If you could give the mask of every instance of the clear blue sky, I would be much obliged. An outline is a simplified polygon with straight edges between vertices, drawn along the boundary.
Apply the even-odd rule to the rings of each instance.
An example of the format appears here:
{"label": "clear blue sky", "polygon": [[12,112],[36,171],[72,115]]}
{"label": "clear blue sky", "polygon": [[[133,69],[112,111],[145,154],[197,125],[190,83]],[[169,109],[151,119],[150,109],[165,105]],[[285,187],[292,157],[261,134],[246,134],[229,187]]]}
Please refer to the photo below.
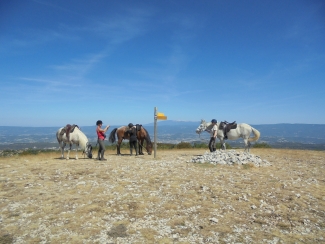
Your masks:
{"label": "clear blue sky", "polygon": [[99,119],[110,125],[153,122],[154,106],[171,120],[198,121],[202,118],[242,122],[250,124],[297,123],[325,123],[325,0],[284,0],[280,1],[268,0],[243,1],[239,0],[194,0],[129,1],[49,0],[2,0],[0,4],[0,125],[29,126],[62,126],[67,124],[92,125]]}

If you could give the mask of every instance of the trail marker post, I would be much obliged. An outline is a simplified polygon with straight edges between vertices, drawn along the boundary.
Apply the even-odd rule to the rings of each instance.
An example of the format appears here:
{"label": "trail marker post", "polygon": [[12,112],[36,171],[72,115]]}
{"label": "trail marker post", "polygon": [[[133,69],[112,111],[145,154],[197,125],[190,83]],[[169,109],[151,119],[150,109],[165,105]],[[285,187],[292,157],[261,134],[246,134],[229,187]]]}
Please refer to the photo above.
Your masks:
{"label": "trail marker post", "polygon": [[157,112],[157,107],[155,107],[154,110],[154,158],[156,158],[157,144],[157,120],[167,120],[167,116],[166,116],[162,113]]}

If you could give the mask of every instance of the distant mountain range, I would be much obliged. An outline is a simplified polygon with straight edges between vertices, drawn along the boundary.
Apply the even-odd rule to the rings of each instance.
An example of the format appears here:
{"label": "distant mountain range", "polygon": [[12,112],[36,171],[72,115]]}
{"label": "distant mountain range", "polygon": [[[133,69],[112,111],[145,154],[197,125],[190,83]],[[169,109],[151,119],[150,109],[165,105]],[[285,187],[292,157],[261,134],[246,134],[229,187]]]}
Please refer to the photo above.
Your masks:
{"label": "distant mountain range", "polygon": [[[267,143],[273,147],[317,149],[325,150],[325,124],[275,124],[251,125],[256,129],[260,131],[261,136],[258,142],[263,142]],[[0,126],[0,150],[7,149],[14,149],[35,147],[39,148],[50,147],[57,147],[56,132],[60,127],[27,127],[5,126]],[[209,133],[203,132],[200,136],[194,132],[201,122],[185,121],[179,121],[167,120],[165,121],[158,121],[157,126],[157,141],[161,143],[166,143],[193,142],[200,142],[207,143],[209,139]],[[96,126],[78,126],[86,135],[91,143],[96,143],[97,137],[95,132]],[[149,132],[152,142],[154,139],[154,123],[150,123],[143,125]],[[226,141],[232,146],[243,146],[243,140],[239,139],[236,141]],[[106,134],[108,135],[114,129],[122,125],[112,125]]]}

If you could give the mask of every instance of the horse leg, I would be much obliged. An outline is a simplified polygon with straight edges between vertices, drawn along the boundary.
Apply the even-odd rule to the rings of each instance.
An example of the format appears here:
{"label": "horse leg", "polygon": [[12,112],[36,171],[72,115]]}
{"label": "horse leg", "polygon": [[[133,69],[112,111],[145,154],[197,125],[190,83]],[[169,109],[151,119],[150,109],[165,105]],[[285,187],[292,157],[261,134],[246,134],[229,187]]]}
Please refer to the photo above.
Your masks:
{"label": "horse leg", "polygon": [[222,150],[226,150],[226,144],[223,137],[221,139],[220,137],[221,148]]}
{"label": "horse leg", "polygon": [[117,143],[117,155],[121,155],[120,148],[120,146],[122,142],[123,141],[119,139]]}
{"label": "horse leg", "polygon": [[144,139],[141,139],[139,145],[139,155],[144,155],[143,150]]}
{"label": "horse leg", "polygon": [[139,155],[142,155],[142,144],[141,140],[138,140],[139,150]]}
{"label": "horse leg", "polygon": [[117,155],[120,155],[120,144],[118,142],[116,146],[117,148]]}
{"label": "horse leg", "polygon": [[66,159],[69,160],[70,151],[71,151],[72,144],[70,143],[67,155]]}
{"label": "horse leg", "polygon": [[62,142],[60,142],[61,156],[61,159],[65,158],[64,157],[64,149],[66,145],[66,142],[65,144],[62,140]]}
{"label": "horse leg", "polygon": [[249,153],[250,152],[250,148],[251,144],[248,140],[248,138],[244,138],[245,148],[244,152],[248,152]]}
{"label": "horse leg", "polygon": [[76,160],[78,160],[78,150],[79,144],[76,144]]}

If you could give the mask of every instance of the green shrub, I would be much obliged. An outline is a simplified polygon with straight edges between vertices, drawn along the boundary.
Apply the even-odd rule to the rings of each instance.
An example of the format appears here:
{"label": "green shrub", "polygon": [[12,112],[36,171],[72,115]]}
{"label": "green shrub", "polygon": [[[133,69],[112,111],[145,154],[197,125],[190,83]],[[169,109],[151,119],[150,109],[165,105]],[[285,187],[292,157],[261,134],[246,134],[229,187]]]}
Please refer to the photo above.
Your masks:
{"label": "green shrub", "polygon": [[[105,149],[112,150],[116,150],[116,146],[117,144],[115,143],[113,144],[112,144],[105,146]],[[120,146],[121,149],[129,148],[129,142],[122,142]],[[98,143],[94,148],[93,146],[93,150],[98,150],[99,146]]]}
{"label": "green shrub", "polygon": [[4,149],[6,150],[0,151],[0,157],[11,157],[11,156],[19,154],[18,153],[18,151],[16,150]]}
{"label": "green shrub", "polygon": [[28,149],[23,151],[19,154],[22,155],[37,155],[40,151],[41,150],[32,149]]}
{"label": "green shrub", "polygon": [[271,146],[264,142],[260,143],[255,143],[253,146],[253,148],[271,148]]}
{"label": "green shrub", "polygon": [[175,144],[167,143],[157,143],[157,149],[171,149],[175,148]]}
{"label": "green shrub", "polygon": [[[219,142],[217,143],[216,144],[216,148],[219,149],[221,148],[221,143]],[[226,149],[232,149],[231,145],[230,145],[227,143],[225,143],[226,147]]]}
{"label": "green shrub", "polygon": [[206,143],[194,143],[192,147],[195,148],[207,148],[208,146],[208,144]]}
{"label": "green shrub", "polygon": [[187,148],[185,149],[191,148],[192,148],[192,147],[191,143],[185,142],[181,142],[177,144],[176,143],[176,148],[179,149],[184,149]]}

